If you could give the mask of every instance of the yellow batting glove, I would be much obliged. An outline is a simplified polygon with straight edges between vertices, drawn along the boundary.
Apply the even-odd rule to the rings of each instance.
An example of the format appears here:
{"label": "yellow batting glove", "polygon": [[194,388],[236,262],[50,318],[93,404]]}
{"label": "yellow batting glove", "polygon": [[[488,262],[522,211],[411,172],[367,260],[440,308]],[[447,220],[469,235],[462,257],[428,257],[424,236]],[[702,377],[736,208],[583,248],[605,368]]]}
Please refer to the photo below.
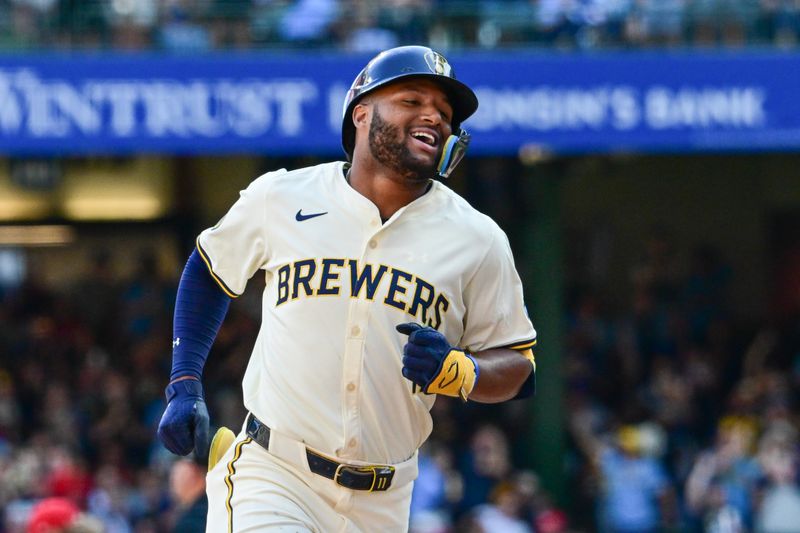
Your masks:
{"label": "yellow batting glove", "polygon": [[477,380],[478,370],[477,364],[473,357],[463,351],[453,349],[446,355],[438,372],[428,384],[423,388],[423,392],[430,394],[441,394],[456,397],[460,397],[463,401],[467,400]]}
{"label": "yellow batting glove", "polygon": [[219,429],[214,436],[211,443],[208,458],[208,471],[211,471],[230,447],[235,438],[234,433],[225,426],[219,428]]}
{"label": "yellow batting glove", "polygon": [[479,376],[478,366],[474,358],[464,351],[451,346],[442,333],[432,328],[413,323],[398,324],[396,329],[401,333],[409,336],[403,350],[403,363],[402,374],[428,394],[440,394],[460,398],[465,401],[473,389]]}

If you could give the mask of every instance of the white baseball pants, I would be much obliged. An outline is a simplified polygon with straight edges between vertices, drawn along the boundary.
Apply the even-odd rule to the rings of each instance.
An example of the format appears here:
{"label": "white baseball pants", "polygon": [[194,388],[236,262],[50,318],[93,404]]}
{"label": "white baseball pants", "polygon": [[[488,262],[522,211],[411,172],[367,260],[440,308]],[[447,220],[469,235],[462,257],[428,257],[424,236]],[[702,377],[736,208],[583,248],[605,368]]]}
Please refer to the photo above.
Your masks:
{"label": "white baseball pants", "polygon": [[[222,458],[207,476],[207,492],[209,505],[206,533],[272,532],[303,533],[340,533],[403,532],[408,530],[409,510],[413,483],[408,481],[381,492],[356,491],[340,486],[333,481],[310,471],[304,459],[305,449],[300,443],[284,445],[288,449],[276,454],[267,451],[241,431]],[[416,476],[416,458],[414,458],[411,480]]]}

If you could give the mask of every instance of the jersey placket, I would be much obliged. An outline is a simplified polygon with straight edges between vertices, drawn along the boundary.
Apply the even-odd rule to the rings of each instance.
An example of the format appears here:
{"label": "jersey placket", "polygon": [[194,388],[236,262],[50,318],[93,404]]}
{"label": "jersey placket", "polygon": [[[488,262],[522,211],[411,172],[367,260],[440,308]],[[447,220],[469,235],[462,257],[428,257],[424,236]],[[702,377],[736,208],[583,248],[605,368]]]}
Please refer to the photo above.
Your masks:
{"label": "jersey placket", "polygon": [[[351,298],[349,304],[343,365],[343,380],[342,384],[344,441],[343,448],[339,451],[342,458],[357,458],[361,447],[361,426],[359,414],[359,405],[362,387],[365,346],[365,334],[372,302],[364,298]],[[368,263],[378,264],[379,248],[379,234],[384,229],[381,225],[377,209],[363,211],[367,222],[363,229],[363,241],[359,263],[361,267]]]}

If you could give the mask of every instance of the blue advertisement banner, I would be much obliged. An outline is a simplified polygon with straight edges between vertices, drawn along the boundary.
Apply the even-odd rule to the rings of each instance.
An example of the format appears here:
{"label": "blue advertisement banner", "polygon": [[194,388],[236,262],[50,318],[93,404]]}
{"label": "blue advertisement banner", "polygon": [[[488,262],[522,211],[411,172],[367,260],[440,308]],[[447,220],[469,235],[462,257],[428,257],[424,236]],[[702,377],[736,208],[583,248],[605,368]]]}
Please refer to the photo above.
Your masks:
{"label": "blue advertisement banner", "polygon": [[[104,54],[88,55],[0,55],[0,155],[172,153],[187,154],[257,153],[266,155],[341,154],[339,134],[343,99],[351,81],[369,58],[364,56],[296,52],[281,54],[246,54],[183,56]],[[473,135],[472,154],[514,154],[528,146],[558,153],[800,150],[800,54],[762,51],[716,52],[685,51],[578,54],[519,52],[449,54],[459,78],[475,89],[481,103],[478,112],[464,125]]]}

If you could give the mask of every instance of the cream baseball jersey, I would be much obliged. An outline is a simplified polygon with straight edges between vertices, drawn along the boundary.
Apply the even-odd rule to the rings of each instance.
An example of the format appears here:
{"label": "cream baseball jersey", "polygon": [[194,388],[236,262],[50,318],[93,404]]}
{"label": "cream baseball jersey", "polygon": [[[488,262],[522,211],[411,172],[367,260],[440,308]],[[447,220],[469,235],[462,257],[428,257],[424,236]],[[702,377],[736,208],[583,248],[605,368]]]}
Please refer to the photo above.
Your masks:
{"label": "cream baseball jersey", "polygon": [[216,281],[231,297],[242,293],[248,280],[260,269],[265,272],[261,328],[243,380],[244,406],[270,427],[328,455],[344,460],[392,464],[410,459],[432,430],[429,411],[436,396],[424,394],[402,375],[402,350],[407,337],[394,330],[398,323],[413,321],[439,329],[452,345],[471,351],[507,346],[524,352],[535,343],[535,331],[524,309],[522,289],[505,233],[493,222],[440,182],[433,181],[429,191],[382,223],[377,207],[346,183],[344,162],[334,162],[288,172],[283,170],[266,174],[253,181],[219,223],[198,236],[197,247]]}

